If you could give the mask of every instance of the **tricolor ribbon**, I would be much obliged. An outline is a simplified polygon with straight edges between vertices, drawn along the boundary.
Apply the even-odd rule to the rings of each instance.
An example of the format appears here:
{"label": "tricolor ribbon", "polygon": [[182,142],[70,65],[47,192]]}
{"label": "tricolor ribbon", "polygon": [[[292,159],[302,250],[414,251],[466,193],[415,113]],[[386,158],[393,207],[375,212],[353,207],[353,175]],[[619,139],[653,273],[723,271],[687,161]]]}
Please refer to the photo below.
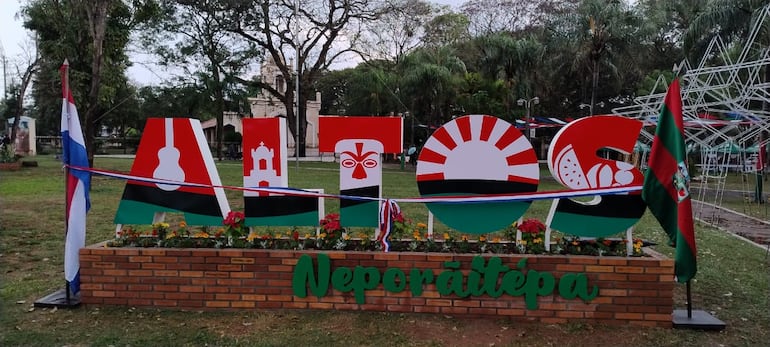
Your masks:
{"label": "tricolor ribbon", "polygon": [[390,248],[390,243],[389,238],[394,226],[393,223],[396,217],[401,214],[400,208],[394,199],[386,199],[383,203],[380,212],[380,232],[377,240],[381,243],[383,252],[388,252]]}

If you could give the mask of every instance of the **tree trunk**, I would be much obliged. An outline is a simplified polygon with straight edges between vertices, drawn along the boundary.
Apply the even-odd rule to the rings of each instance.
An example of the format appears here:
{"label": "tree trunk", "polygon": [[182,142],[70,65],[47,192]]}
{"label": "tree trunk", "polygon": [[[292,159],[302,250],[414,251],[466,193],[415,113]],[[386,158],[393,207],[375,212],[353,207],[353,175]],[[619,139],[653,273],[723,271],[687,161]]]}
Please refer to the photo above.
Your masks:
{"label": "tree trunk", "polygon": [[221,81],[219,68],[215,67],[212,69],[214,82],[214,90],[216,106],[215,110],[217,122],[215,131],[216,139],[216,150],[218,161],[223,161],[223,155],[224,111],[224,96],[223,87]]}
{"label": "tree trunk", "polygon": [[596,90],[598,86],[598,60],[594,60],[593,63],[593,69],[592,73],[593,73],[591,96],[590,108],[589,109],[590,115],[588,115],[593,117],[594,113]]}
{"label": "tree trunk", "polygon": [[84,116],[85,130],[85,142],[89,166],[93,166],[95,147],[96,122],[99,99],[99,95],[101,84],[101,72],[103,57],[103,47],[106,29],[108,7],[110,0],[98,0],[85,3],[86,10],[88,17],[93,43],[90,90],[88,96],[88,106]]}

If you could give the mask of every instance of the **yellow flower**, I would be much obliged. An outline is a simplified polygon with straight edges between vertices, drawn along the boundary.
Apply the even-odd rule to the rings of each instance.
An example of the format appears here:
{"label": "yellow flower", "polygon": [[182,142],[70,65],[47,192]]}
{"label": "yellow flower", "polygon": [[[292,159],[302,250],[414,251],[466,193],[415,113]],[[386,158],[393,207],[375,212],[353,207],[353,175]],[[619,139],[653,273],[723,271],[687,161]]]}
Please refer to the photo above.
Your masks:
{"label": "yellow flower", "polygon": [[304,236],[305,239],[310,239],[311,237],[312,236],[308,233],[307,232]]}
{"label": "yellow flower", "polygon": [[326,233],[323,233],[319,234],[319,239],[324,239],[327,235]]}
{"label": "yellow flower", "polygon": [[208,238],[209,236],[206,232],[200,231],[198,232],[197,232],[192,236],[195,238]]}
{"label": "yellow flower", "polygon": [[468,236],[466,235],[462,235],[462,241],[468,241]]}
{"label": "yellow flower", "polygon": [[447,240],[451,239],[448,233],[444,233],[443,236],[444,239]]}
{"label": "yellow flower", "polygon": [[421,234],[419,230],[414,230],[413,233],[414,238],[418,238]]}
{"label": "yellow flower", "polygon": [[498,236],[497,236],[493,238],[492,241],[492,242],[497,243],[501,242],[501,238]]}
{"label": "yellow flower", "polygon": [[181,221],[179,224],[180,229],[181,228],[183,228],[187,227],[187,223],[185,221]]}
{"label": "yellow flower", "polygon": [[420,241],[421,239],[421,237],[419,233],[415,233],[414,238],[416,241]]}
{"label": "yellow flower", "polygon": [[540,238],[535,238],[533,241],[533,243],[537,244],[538,243],[542,243],[542,239]]}
{"label": "yellow flower", "polygon": [[523,240],[519,240],[518,243],[522,245],[526,245],[527,243],[527,241],[522,239]]}
{"label": "yellow flower", "polygon": [[252,241],[258,238],[258,234],[257,233],[251,232],[247,237],[247,241]]}
{"label": "yellow flower", "polygon": [[483,235],[479,236],[479,242],[484,242],[488,239]]}
{"label": "yellow flower", "polygon": [[423,229],[427,228],[427,225],[425,223],[419,222],[421,223],[417,223],[417,227]]}
{"label": "yellow flower", "polygon": [[175,231],[174,231],[170,233],[166,236],[166,239],[170,239],[178,236],[177,232]]}
{"label": "yellow flower", "polygon": [[347,234],[346,233],[343,237],[344,240],[350,240],[350,236]]}

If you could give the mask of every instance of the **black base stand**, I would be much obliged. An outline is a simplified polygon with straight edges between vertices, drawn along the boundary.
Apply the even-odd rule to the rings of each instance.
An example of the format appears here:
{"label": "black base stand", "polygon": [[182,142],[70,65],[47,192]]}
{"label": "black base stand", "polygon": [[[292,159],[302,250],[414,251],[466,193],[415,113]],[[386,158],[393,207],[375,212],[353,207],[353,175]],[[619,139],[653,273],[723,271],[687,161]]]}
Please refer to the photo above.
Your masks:
{"label": "black base stand", "polygon": [[726,324],[720,320],[714,317],[710,314],[702,310],[695,310],[691,311],[691,317],[688,318],[688,313],[686,309],[684,310],[674,310],[672,317],[673,327],[679,329],[713,330],[718,331],[725,329]]}
{"label": "black base stand", "polygon": [[81,302],[79,295],[66,295],[66,289],[60,289],[34,302],[34,307],[45,308],[76,308],[80,306]]}

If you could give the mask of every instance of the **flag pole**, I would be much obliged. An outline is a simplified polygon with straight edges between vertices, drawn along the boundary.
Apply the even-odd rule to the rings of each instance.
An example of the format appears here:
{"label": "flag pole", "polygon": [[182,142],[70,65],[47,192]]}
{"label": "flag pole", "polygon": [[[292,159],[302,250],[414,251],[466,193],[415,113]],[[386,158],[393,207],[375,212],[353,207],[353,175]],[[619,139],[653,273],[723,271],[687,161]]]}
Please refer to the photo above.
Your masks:
{"label": "flag pole", "polygon": [[[53,307],[60,308],[74,308],[80,305],[80,299],[73,300],[71,293],[70,283],[67,281],[65,273],[65,280],[64,293],[60,290],[53,292],[34,302],[35,307],[49,308]],[[70,206],[70,202],[68,198],[70,195],[70,188],[68,183],[69,171],[67,166],[63,164],[65,194],[64,215],[64,240],[66,245],[67,241],[68,227],[68,215]],[[66,58],[63,63],[64,69],[62,98],[66,100],[70,94],[68,71],[69,73],[69,65]],[[62,158],[64,158],[65,151],[70,152],[64,148],[66,142],[62,138]]]}
{"label": "flag pole", "polygon": [[[67,217],[70,206],[70,202],[68,198],[70,195],[68,180],[69,172],[69,168],[65,165],[64,167],[63,165],[64,173],[65,201],[64,209],[64,231],[65,245],[67,241],[68,225],[68,219]],[[66,58],[63,63],[64,67],[64,78],[63,95],[61,96],[65,99],[68,98],[69,92],[69,66]],[[65,295],[67,304],[69,304],[71,301],[70,285],[65,276]],[[64,147],[61,152],[64,153]]]}
{"label": "flag pole", "polygon": [[691,280],[686,281],[686,295],[687,311],[687,315],[688,319],[692,319],[692,307],[691,286]]}

